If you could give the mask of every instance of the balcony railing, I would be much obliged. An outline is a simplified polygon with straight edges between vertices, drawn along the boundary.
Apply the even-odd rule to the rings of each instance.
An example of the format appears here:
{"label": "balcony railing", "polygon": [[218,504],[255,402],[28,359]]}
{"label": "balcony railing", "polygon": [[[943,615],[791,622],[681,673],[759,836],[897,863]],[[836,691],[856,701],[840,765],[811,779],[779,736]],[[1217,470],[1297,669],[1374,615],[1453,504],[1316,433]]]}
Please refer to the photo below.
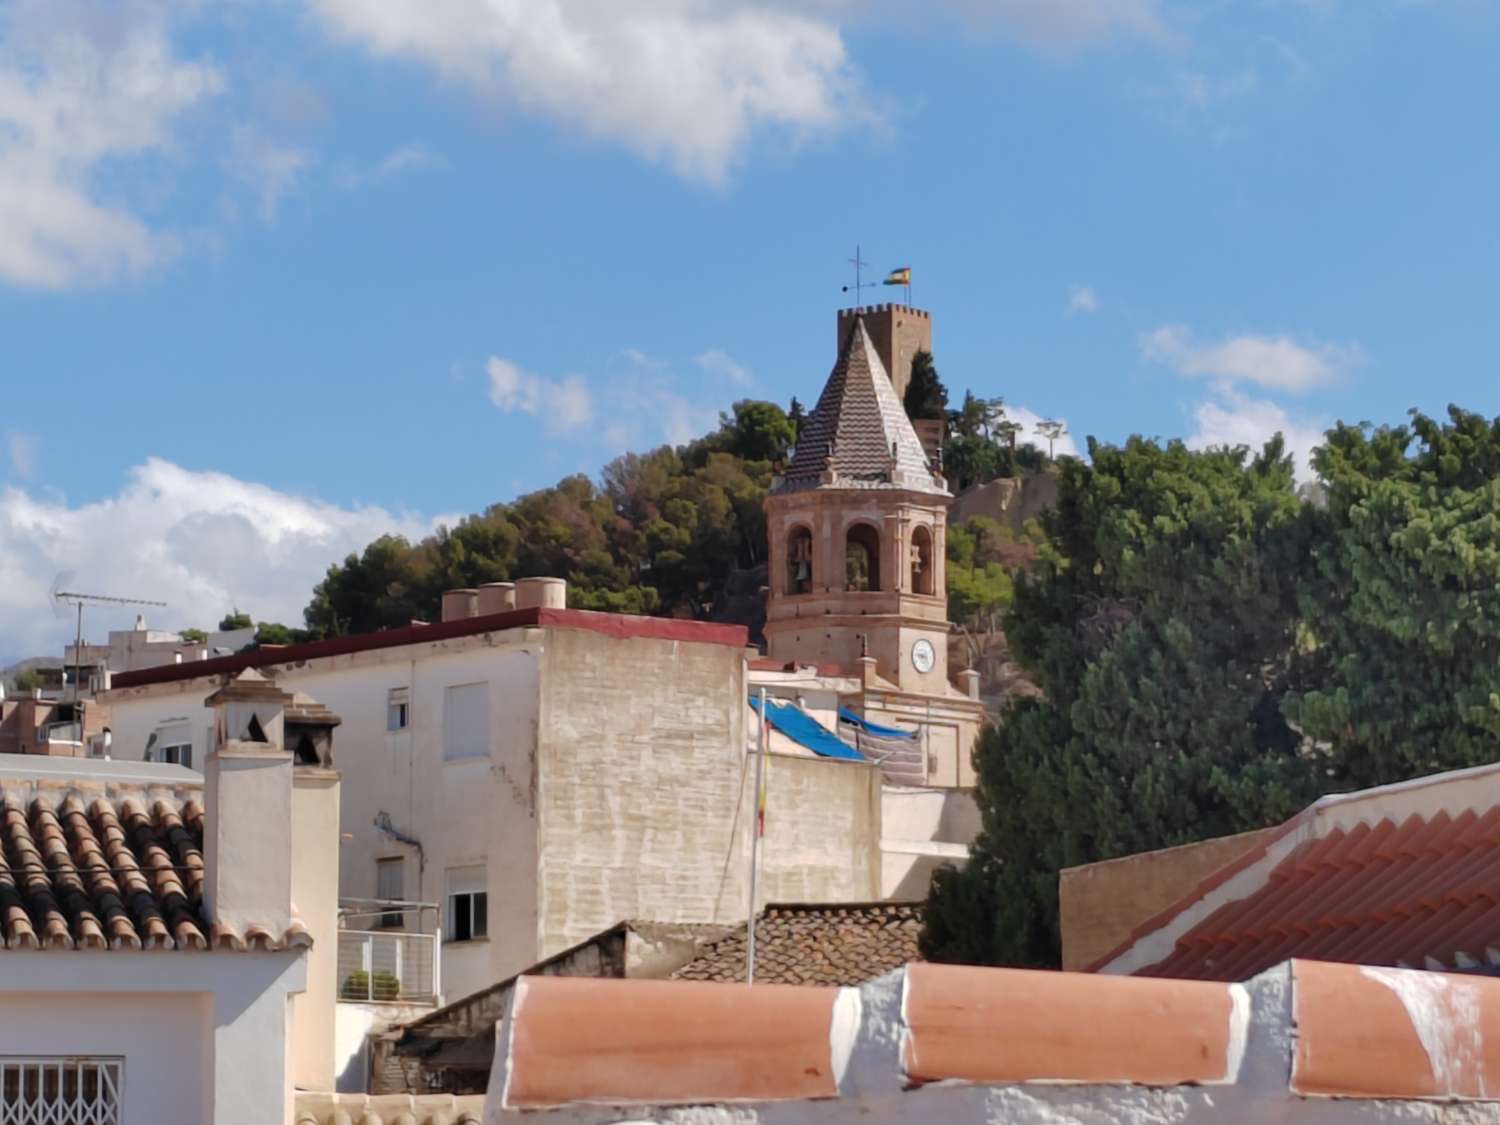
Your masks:
{"label": "balcony railing", "polygon": [[346,1002],[365,1003],[435,1003],[440,992],[439,935],[385,931],[361,931],[341,930],[338,936],[338,965],[339,999]]}
{"label": "balcony railing", "polygon": [[441,996],[441,935],[437,925],[437,904],[386,900],[341,899],[338,953],[338,1000],[353,1003],[401,1003],[436,1004]]}

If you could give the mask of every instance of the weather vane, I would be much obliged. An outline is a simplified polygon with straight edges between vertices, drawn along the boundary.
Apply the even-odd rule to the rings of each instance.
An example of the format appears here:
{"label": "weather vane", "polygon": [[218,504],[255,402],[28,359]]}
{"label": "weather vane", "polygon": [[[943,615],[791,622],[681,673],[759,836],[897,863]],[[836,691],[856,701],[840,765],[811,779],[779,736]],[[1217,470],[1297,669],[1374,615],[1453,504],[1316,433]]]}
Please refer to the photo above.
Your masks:
{"label": "weather vane", "polygon": [[870,264],[862,259],[860,247],[857,243],[855,256],[847,262],[853,266],[855,271],[855,283],[852,287],[848,285],[842,286],[842,292],[854,292],[856,304],[861,300],[861,296],[863,288],[875,288],[878,283],[862,283],[862,268]]}

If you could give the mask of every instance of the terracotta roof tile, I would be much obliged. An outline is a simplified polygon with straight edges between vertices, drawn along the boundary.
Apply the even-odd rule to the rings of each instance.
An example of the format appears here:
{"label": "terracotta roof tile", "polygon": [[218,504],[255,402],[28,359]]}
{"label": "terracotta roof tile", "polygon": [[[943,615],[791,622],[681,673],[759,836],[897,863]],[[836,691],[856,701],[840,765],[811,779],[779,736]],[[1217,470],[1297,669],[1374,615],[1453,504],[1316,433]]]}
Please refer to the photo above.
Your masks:
{"label": "terracotta roof tile", "polygon": [[[1315,815],[1318,805],[1286,825],[1286,833],[1300,825],[1316,832],[1275,862],[1258,856],[1266,870],[1261,879],[1177,935],[1170,950],[1148,963],[1137,957],[1131,971],[1141,975],[1237,980],[1247,978],[1290,957],[1373,964],[1458,967],[1486,962],[1488,949],[1500,946],[1500,800],[1471,808],[1474,794],[1457,777],[1425,790],[1426,812],[1381,814],[1378,789],[1368,801],[1376,815],[1348,827]],[[1228,895],[1224,873],[1206,879],[1193,894],[1137,931],[1133,943],[1144,946],[1158,931],[1195,904]],[[1434,807],[1433,797],[1451,797],[1447,807]],[[1129,950],[1128,946],[1107,958],[1102,967]]]}
{"label": "terracotta roof tile", "polygon": [[520,978],[514,995],[507,1047],[509,1065],[504,1106],[535,1109],[578,1101],[660,1105],[700,1101],[733,1102],[832,1097],[837,1095],[831,1035],[836,992],[774,985],[745,986],[536,976]]}
{"label": "terracotta roof tile", "polygon": [[214,948],[281,948],[311,944],[305,928],[298,921],[283,935],[254,926],[245,936],[207,922],[203,902],[203,812],[196,793],[167,796],[141,791],[107,794],[70,787],[25,785],[5,789],[0,797],[0,941],[6,949],[209,949],[212,934]]}
{"label": "terracotta roof tile", "polygon": [[[756,982],[840,986],[857,985],[920,958],[918,939],[922,926],[922,906],[911,903],[872,903],[866,904],[768,905],[756,921]],[[743,982],[746,975],[746,932],[742,925],[707,946],[699,956],[672,974],[674,980]]]}

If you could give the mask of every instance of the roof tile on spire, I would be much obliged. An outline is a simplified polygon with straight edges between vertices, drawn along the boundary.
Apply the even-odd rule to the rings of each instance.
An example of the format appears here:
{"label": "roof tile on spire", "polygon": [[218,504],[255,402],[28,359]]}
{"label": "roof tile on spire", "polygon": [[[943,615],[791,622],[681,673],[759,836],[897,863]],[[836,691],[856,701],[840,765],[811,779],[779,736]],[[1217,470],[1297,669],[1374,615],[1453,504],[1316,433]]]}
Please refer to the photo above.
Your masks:
{"label": "roof tile on spire", "polygon": [[785,493],[819,488],[904,490],[947,495],[945,484],[929,467],[928,459],[869,336],[862,317],[856,318],[815,408],[801,429],[794,458],[774,492]]}

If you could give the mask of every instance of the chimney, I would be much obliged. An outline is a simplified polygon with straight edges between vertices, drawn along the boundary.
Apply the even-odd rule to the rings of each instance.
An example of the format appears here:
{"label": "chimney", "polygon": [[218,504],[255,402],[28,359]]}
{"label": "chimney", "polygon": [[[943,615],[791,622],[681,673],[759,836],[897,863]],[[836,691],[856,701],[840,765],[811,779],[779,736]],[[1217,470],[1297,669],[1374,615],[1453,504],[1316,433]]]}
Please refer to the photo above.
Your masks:
{"label": "chimney", "polygon": [[471,588],[461,588],[445,591],[442,596],[441,609],[441,620],[445,622],[474,617],[477,611],[478,591]]}
{"label": "chimney", "polygon": [[981,677],[979,672],[972,668],[959,671],[958,678],[962,689],[970,699],[978,700],[980,696],[980,683]]}
{"label": "chimney", "polygon": [[516,608],[565,608],[567,585],[565,579],[549,577],[531,577],[519,579],[516,583]]}
{"label": "chimney", "polygon": [[204,701],[215,713],[214,748],[205,761],[205,905],[212,922],[229,926],[243,938],[251,925],[265,928],[279,941],[291,923],[292,755],[284,749],[284,711],[293,698],[256,670],[247,668]]}
{"label": "chimney", "polygon": [[483,616],[510,611],[516,609],[516,585],[510,582],[495,582],[481,585],[477,591],[478,602],[477,609],[478,615]]}
{"label": "chimney", "polygon": [[[335,1044],[338,977],[338,887],[340,856],[340,774],[329,766],[297,763],[293,768],[291,803],[291,895],[298,914],[313,940],[308,957],[306,991],[292,996],[293,1084],[306,1089],[333,1090],[337,1076]],[[339,719],[320,704],[310,705],[331,717],[335,725]],[[325,762],[332,759],[331,744]]]}

